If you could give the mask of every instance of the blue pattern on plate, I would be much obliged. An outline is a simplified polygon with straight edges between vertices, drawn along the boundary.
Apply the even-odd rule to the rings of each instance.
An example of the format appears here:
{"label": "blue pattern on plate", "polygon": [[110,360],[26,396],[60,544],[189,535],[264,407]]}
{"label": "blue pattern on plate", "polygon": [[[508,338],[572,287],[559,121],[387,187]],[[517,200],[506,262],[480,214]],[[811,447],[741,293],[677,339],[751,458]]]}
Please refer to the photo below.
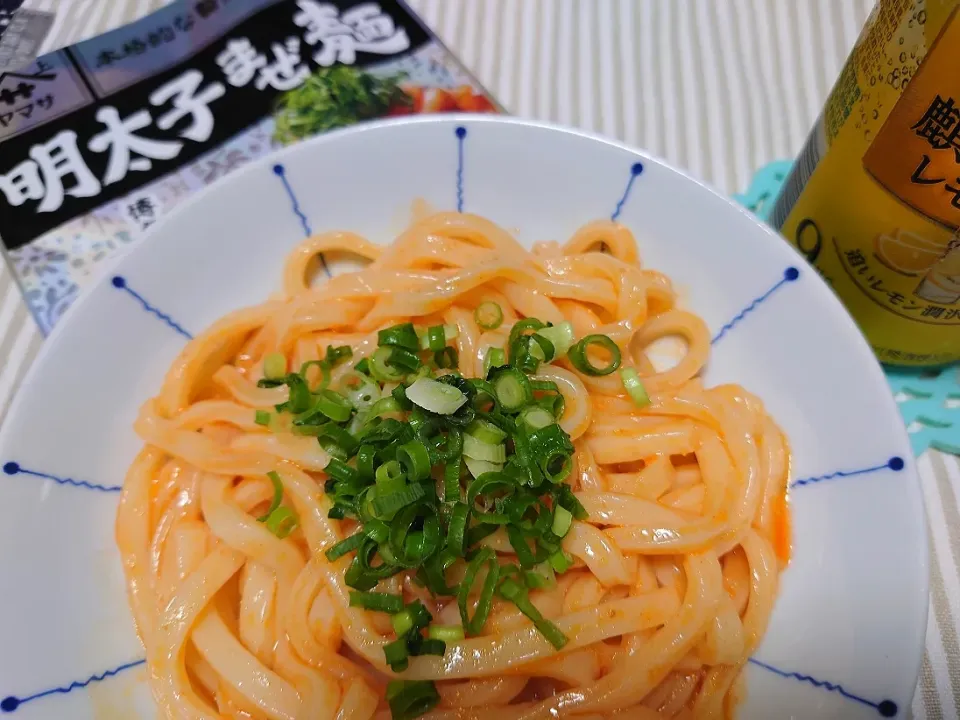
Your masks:
{"label": "blue pattern on plate", "polygon": [[108,493],[118,492],[122,490],[122,486],[107,486],[82,480],[78,481],[71,478],[57,476],[43,472],[27,469],[20,466],[18,462],[9,461],[4,464],[2,468],[4,473],[11,476],[21,474],[40,478],[53,481],[61,485],[67,485]]}
{"label": "blue pattern on plate", "polygon": [[613,212],[610,217],[611,221],[617,221],[621,214],[624,206],[629,197],[636,179],[643,171],[643,166],[641,162],[632,163],[630,175],[621,197],[618,201]]}
{"label": "blue pattern on plate", "polygon": [[7,713],[12,713],[25,704],[35,700],[56,694],[68,694],[77,689],[82,689],[93,683],[100,682],[109,677],[114,676],[123,671],[145,664],[146,660],[140,659],[116,667],[98,674],[89,677],[82,681],[73,681],[69,686],[55,687],[24,697],[10,696],[5,697],[0,703],[0,711]]}
{"label": "blue pattern on plate", "polygon": [[791,483],[790,487],[794,488],[836,479],[850,477],[877,472],[883,470],[890,470],[896,472],[903,470],[905,464],[902,458],[894,456],[884,463],[880,465],[847,471],[837,471],[824,475],[799,479]]}
{"label": "blue pattern on plate", "polygon": [[130,287],[124,277],[117,275],[112,278],[112,283],[113,287],[124,291],[130,296],[137,300],[145,311],[154,315],[165,322],[170,327],[188,339],[192,339],[192,335],[187,331],[170,316],[151,304],[141,295]]}
{"label": "blue pattern on plate", "polygon": [[712,340],[712,344],[716,344],[725,334],[731,330],[750,313],[757,309],[757,307],[770,298],[781,288],[786,284],[797,280],[800,274],[798,269],[794,267],[788,267],[784,272],[783,277],[767,291],[755,299],[729,322],[724,325]]}
{"label": "blue pattern on plate", "polygon": [[898,705],[890,700],[883,700],[879,702],[872,701],[848,691],[841,685],[817,679],[811,676],[795,672],[782,670],[774,666],[751,657],[747,660],[752,664],[784,678],[798,680],[829,691],[837,693],[848,699],[876,709],[882,717],[895,717],[899,711]]}
{"label": "blue pattern on plate", "polygon": [[456,187],[457,211],[462,213],[464,206],[464,148],[467,131],[465,127],[460,126],[455,129],[455,134],[457,138],[458,156],[456,179]]}
{"label": "blue pattern on plate", "polygon": [[[292,210],[301,222],[305,237],[310,237],[313,233],[307,216],[300,207],[298,199],[293,189],[286,176],[285,166],[277,162],[273,167],[273,171],[280,179],[291,203]],[[322,268],[328,278],[332,277],[331,273],[327,265],[324,255],[320,252],[319,256]]]}

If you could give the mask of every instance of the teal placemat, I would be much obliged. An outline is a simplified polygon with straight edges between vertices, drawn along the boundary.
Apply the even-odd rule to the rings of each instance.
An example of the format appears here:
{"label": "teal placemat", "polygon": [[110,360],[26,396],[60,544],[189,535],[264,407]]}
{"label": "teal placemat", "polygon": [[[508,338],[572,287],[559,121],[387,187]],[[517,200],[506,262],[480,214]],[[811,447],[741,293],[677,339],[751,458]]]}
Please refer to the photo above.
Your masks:
{"label": "teal placemat", "polygon": [[[885,372],[908,429],[915,455],[919,455],[929,447],[960,455],[960,364],[937,370],[922,370],[884,366]],[[735,195],[734,199],[764,219],[768,219],[774,201],[792,165],[792,161],[778,161],[759,168],[745,193]]]}

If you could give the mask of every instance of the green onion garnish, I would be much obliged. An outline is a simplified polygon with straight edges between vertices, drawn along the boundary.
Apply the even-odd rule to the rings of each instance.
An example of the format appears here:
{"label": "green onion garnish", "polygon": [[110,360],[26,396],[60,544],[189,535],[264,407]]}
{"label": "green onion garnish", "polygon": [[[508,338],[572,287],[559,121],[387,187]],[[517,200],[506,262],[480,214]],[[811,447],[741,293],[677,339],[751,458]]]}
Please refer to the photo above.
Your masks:
{"label": "green onion garnish", "polygon": [[511,579],[507,579],[500,586],[498,591],[501,596],[515,604],[522,613],[532,620],[538,631],[545,636],[550,643],[558,650],[563,648],[569,640],[554,623],[544,617],[529,599],[526,589]]}
{"label": "green onion garnish", "polygon": [[574,330],[571,322],[564,322],[557,325],[543,328],[537,331],[535,335],[548,340],[554,348],[555,352],[555,357],[561,357],[567,354],[570,347],[574,344],[575,340]]}
{"label": "green onion garnish", "polygon": [[287,361],[284,354],[277,352],[267,354],[264,358],[263,365],[263,374],[265,378],[272,379],[277,379],[281,378],[286,374],[287,368]]}
{"label": "green onion garnish", "polygon": [[[587,513],[565,481],[571,471],[574,446],[556,420],[563,414],[563,398],[555,381],[532,381],[528,374],[565,352],[575,366],[590,345],[600,345],[613,354],[617,346],[602,336],[589,336],[573,347],[571,325],[548,326],[536,318],[524,318],[512,326],[507,354],[500,347],[488,350],[482,378],[466,378],[456,371],[456,349],[448,344],[458,331],[455,326],[434,325],[417,334],[410,322],[382,330],[374,354],[343,374],[336,390],[329,388],[332,368],[352,355],[348,346],[328,347],[324,359],[305,362],[298,373],[277,364],[275,375],[258,380],[260,387],[288,386],[290,397],[275,410],[290,415],[289,423],[277,423],[270,411],[255,411],[256,422],[314,438],[330,455],[321,489],[330,501],[328,517],[358,522],[361,529],[325,550],[328,561],[350,558],[344,576],[353,608],[389,613],[397,638],[383,647],[387,664],[398,673],[408,666],[410,657],[445,653],[448,644],[482,632],[496,594],[513,601],[555,645],[565,639],[555,626],[538,615],[527,597],[527,591],[555,587],[555,574],[569,569],[573,561],[560,547],[574,519],[584,519]],[[381,581],[404,571],[420,585],[436,597],[456,598],[463,626],[433,626],[430,613],[419,600],[404,607],[400,596],[374,590]],[[271,473],[275,494],[268,512],[260,518],[277,537],[288,536],[299,524],[294,511],[282,505],[283,489],[279,475]],[[502,527],[517,558],[511,564],[478,543]],[[465,579],[451,588],[446,572],[462,558],[467,564]],[[489,302],[487,309],[502,321],[502,309]],[[307,380],[316,364],[323,377]],[[625,388],[631,373],[624,370]],[[434,377],[438,367],[448,371]]]}
{"label": "green onion garnish", "polygon": [[457,642],[464,639],[464,631],[462,626],[454,625],[431,625],[428,629],[428,638],[440,640],[446,643],[450,643]]}
{"label": "green onion garnish", "polygon": [[366,536],[364,532],[359,532],[342,540],[330,548],[326,550],[325,555],[330,562],[333,562],[346,554],[359,548]]}
{"label": "green onion garnish", "polygon": [[421,338],[420,345],[420,350],[431,350],[435,352],[442,350],[446,345],[446,333],[443,325],[429,327]]}
{"label": "green onion garnish", "polygon": [[[621,365],[621,351],[613,341],[607,335],[593,334],[585,337],[568,349],[567,356],[576,369],[587,375],[594,376],[605,376],[615,371]],[[610,355],[610,360],[606,365],[600,366],[593,365],[587,356],[587,349],[593,345],[605,349]]]}
{"label": "green onion garnish", "polygon": [[272,511],[265,521],[266,528],[279,538],[283,539],[290,535],[296,528],[299,523],[298,519],[294,512],[288,508],[284,507],[279,507]]}
{"label": "green onion garnish", "polygon": [[532,389],[529,380],[525,374],[516,368],[510,367],[500,367],[493,370],[491,380],[497,399],[504,410],[511,412],[518,411],[533,399]]}
{"label": "green onion garnish", "polygon": [[508,437],[507,433],[499,427],[488,421],[479,418],[467,427],[467,433],[477,440],[483,443],[493,445],[497,445],[505,441]]}
{"label": "green onion garnish", "polygon": [[535,405],[524,408],[521,412],[518,418],[518,423],[530,432],[556,423],[556,419],[553,414],[539,405]]}
{"label": "green onion garnish", "polygon": [[459,361],[459,357],[456,348],[451,346],[447,346],[438,351],[434,355],[434,362],[438,368],[445,369],[453,369],[458,367]]}
{"label": "green onion garnish", "polygon": [[650,404],[650,398],[636,370],[630,367],[625,367],[620,370],[621,379],[625,389],[633,402],[639,408],[643,408]]}
{"label": "green onion garnish", "polygon": [[419,350],[419,339],[414,328],[413,324],[408,322],[390,327],[379,331],[378,334],[378,345],[399,347],[414,351]]}
{"label": "green onion garnish", "polygon": [[[401,672],[407,669],[409,662],[409,653],[408,644],[406,638],[401,637],[394,641],[385,645],[384,650],[385,660],[394,672]],[[398,717],[395,711],[392,716],[394,720]],[[417,717],[417,715],[411,715],[408,717]]]}
{"label": "green onion garnish", "polygon": [[407,609],[403,609],[391,618],[391,623],[397,636],[399,637],[405,634],[412,629],[414,622],[411,612]]}
{"label": "green onion garnish", "polygon": [[492,330],[496,329],[502,324],[504,317],[503,311],[500,305],[492,301],[485,301],[478,306],[474,312],[474,318],[480,328],[484,330]]}
{"label": "green onion garnish", "polygon": [[407,388],[406,395],[410,401],[422,408],[438,415],[451,415],[467,402],[467,396],[459,389],[451,385],[427,378],[420,378]]}
{"label": "green onion garnish", "polygon": [[[499,577],[499,566],[494,551],[489,548],[482,548],[468,565],[466,574],[460,585],[458,596],[458,605],[464,629],[474,635],[481,633],[492,606],[492,600]],[[470,591],[480,570],[485,564],[487,569],[487,575],[484,581],[473,617],[469,618],[468,601]]]}
{"label": "green onion garnish", "polygon": [[388,683],[386,695],[391,712],[392,720],[412,720],[430,711],[439,703],[440,697],[433,681],[403,681],[395,680]]}
{"label": "green onion garnish", "polygon": [[479,440],[471,434],[464,435],[463,455],[468,458],[485,461],[492,463],[503,464],[506,460],[506,447],[502,444],[495,445],[486,443]]}
{"label": "green onion garnish", "polygon": [[464,457],[464,462],[469,472],[474,478],[478,478],[482,475],[493,472],[498,472],[503,469],[503,465],[498,463],[494,463],[467,457]]}
{"label": "green onion garnish", "polygon": [[506,365],[506,356],[504,350],[498,347],[490,347],[485,355],[483,365],[483,376],[487,377],[491,368]]}
{"label": "green onion garnish", "polygon": [[377,496],[372,501],[374,514],[379,517],[386,517],[424,497],[426,493],[421,484],[411,484],[399,491]]}
{"label": "green onion garnish", "polygon": [[381,382],[395,382],[401,380],[404,375],[404,370],[389,363],[389,361],[392,357],[393,349],[389,347],[379,347],[368,360],[368,368],[373,378]]}
{"label": "green onion garnish", "polygon": [[388,593],[350,591],[349,596],[349,605],[352,607],[359,607],[367,610],[391,613],[398,613],[402,611],[404,607],[403,599],[400,595]]}
{"label": "green onion garnish", "polygon": [[572,513],[562,506],[558,505],[554,510],[554,514],[551,529],[553,534],[560,538],[564,538],[571,528],[573,517]]}
{"label": "green onion garnish", "polygon": [[267,522],[271,515],[279,508],[283,498],[283,488],[282,481],[278,473],[274,471],[269,471],[266,476],[272,481],[274,493],[270,507],[263,515],[257,518],[258,522]]}

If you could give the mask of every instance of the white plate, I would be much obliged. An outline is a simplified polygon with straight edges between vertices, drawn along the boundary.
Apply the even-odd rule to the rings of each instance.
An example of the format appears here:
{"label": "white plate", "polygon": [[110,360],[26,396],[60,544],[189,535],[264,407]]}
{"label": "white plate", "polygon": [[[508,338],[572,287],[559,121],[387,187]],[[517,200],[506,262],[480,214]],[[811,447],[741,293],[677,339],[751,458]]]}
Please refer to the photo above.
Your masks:
{"label": "white plate", "polygon": [[703,316],[716,337],[707,383],[740,382],[760,396],[788,434],[793,448],[794,551],[767,636],[748,670],[748,695],[743,718],[906,717],[918,674],[926,619],[928,570],[924,515],[909,442],[881,371],[857,329],[823,281],[775,234],[737,206],[659,161],[625,147],[578,133],[514,120],[458,117],[374,124],[317,138],[247,168],[199,195],[162,223],[76,304],[45,344],[0,434],[0,709],[14,718],[155,718],[137,661],[144,653],[132,628],[113,531],[117,489],[140,443],[130,427],[141,402],[154,393],[186,338],[232,309],[259,302],[279,286],[282,259],[309,229],[349,229],[386,243],[407,223],[412,200],[423,199],[436,208],[458,208],[487,216],[517,233],[522,242],[566,237],[584,221],[613,215],[637,232],[644,260],[673,277],[687,305]]}

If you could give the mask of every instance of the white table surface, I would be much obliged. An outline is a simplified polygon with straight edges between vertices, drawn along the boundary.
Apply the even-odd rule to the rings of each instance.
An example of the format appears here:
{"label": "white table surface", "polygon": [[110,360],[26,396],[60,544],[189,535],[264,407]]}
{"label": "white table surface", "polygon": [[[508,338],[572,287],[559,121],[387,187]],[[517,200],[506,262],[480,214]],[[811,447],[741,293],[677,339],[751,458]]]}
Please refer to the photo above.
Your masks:
{"label": "white table surface", "polygon": [[[415,9],[510,112],[604,133],[655,153],[729,194],[746,188],[754,170],[769,161],[795,156],[873,4],[872,0],[408,0]],[[919,686],[911,708],[914,718],[957,718],[960,705],[960,504],[960,459],[929,450],[918,462],[930,525],[932,560],[930,618]],[[166,0],[26,0],[24,7],[57,13],[43,52],[95,35],[163,6]],[[0,421],[42,341],[7,269],[0,264]]]}

